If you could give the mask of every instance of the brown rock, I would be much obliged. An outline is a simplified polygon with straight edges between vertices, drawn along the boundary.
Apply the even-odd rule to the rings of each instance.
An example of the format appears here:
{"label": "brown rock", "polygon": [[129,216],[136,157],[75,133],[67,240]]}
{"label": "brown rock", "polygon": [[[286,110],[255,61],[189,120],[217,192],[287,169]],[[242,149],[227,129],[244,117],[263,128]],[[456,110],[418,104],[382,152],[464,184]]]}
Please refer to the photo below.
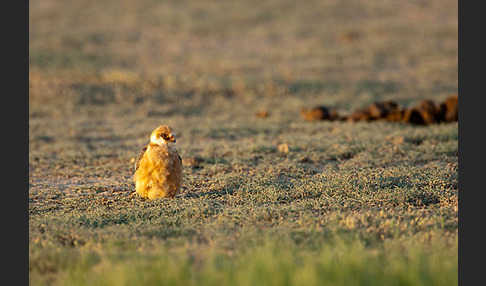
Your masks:
{"label": "brown rock", "polygon": [[372,118],[368,110],[367,109],[363,110],[364,109],[358,109],[360,110],[355,110],[352,114],[347,117],[347,120],[351,122],[362,121],[371,121],[372,119]]}
{"label": "brown rock", "polygon": [[429,100],[423,100],[419,105],[410,109],[406,110],[402,121],[409,123],[419,125],[428,125],[440,122],[439,121],[439,108],[433,101]]}
{"label": "brown rock", "polygon": [[331,108],[329,116],[329,120],[333,121],[336,120],[340,120],[341,117],[339,115],[336,110],[332,109]]}
{"label": "brown rock", "polygon": [[423,116],[423,114],[419,108],[415,107],[406,110],[403,117],[403,122],[404,122],[416,125],[427,125],[426,121]]}
{"label": "brown rock", "polygon": [[331,110],[324,106],[318,106],[311,109],[302,108],[301,111],[301,115],[304,119],[308,121],[323,120],[337,120],[339,117],[338,113],[334,110]]}
{"label": "brown rock", "polygon": [[426,123],[427,124],[432,124],[440,122],[439,117],[439,108],[433,101],[429,100],[424,100],[420,103],[419,108]]}
{"label": "brown rock", "polygon": [[366,108],[362,109],[355,110],[347,119],[354,122],[357,121],[371,121],[380,119],[384,119],[392,121],[400,121],[396,118],[402,118],[402,112],[399,107],[397,103],[393,101],[383,101],[381,102],[375,102]]}
{"label": "brown rock", "polygon": [[270,115],[268,111],[264,110],[262,111],[260,111],[255,114],[258,118],[266,118],[270,116],[268,115]]}
{"label": "brown rock", "polygon": [[405,111],[403,119],[403,122],[418,125],[423,125],[426,123],[425,122],[421,115],[419,110],[416,108],[412,108],[405,110]]}
{"label": "brown rock", "polygon": [[398,109],[391,112],[386,116],[385,120],[392,122],[401,122],[403,119],[405,112],[405,110],[399,109]]}
{"label": "brown rock", "polygon": [[372,119],[379,119],[386,118],[389,114],[398,110],[399,110],[399,107],[397,103],[393,101],[385,101],[381,102],[376,102],[370,105],[367,110],[370,115]]}
{"label": "brown rock", "polygon": [[439,117],[440,121],[449,122],[459,121],[458,120],[458,95],[453,95],[449,97],[444,101],[444,102],[440,104],[439,111]]}

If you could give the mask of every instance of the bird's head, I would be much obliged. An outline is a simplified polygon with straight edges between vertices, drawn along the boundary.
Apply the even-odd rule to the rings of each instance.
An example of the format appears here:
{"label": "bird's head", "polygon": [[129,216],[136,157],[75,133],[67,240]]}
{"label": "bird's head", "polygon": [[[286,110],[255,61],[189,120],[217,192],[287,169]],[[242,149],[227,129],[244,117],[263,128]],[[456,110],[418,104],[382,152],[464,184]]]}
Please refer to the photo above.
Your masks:
{"label": "bird's head", "polygon": [[150,142],[154,144],[161,145],[159,146],[165,145],[171,142],[175,143],[176,141],[175,135],[172,131],[170,127],[165,125],[162,125],[154,129],[152,133],[151,132]]}

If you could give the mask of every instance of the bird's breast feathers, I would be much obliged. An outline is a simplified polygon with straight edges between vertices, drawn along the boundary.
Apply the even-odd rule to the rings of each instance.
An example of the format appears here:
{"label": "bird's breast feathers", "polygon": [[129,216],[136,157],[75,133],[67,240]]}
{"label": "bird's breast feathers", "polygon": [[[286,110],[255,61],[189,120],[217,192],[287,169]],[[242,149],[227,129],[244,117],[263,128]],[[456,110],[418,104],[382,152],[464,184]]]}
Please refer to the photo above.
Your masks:
{"label": "bird's breast feathers", "polygon": [[149,161],[151,161],[155,165],[171,165],[179,163],[180,158],[176,149],[172,146],[161,146],[153,144],[149,144],[149,145],[145,153],[145,155]]}

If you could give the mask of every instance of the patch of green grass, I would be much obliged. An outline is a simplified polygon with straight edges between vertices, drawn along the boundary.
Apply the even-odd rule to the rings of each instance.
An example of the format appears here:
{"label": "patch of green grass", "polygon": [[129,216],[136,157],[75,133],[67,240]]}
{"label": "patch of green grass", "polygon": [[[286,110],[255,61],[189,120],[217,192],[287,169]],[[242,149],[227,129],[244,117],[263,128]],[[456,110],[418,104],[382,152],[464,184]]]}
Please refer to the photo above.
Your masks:
{"label": "patch of green grass", "polygon": [[43,272],[57,270],[60,278],[55,285],[401,285],[456,285],[458,281],[456,252],[457,242],[450,247],[437,242],[426,248],[420,245],[388,243],[378,248],[368,248],[359,240],[330,239],[320,244],[312,251],[306,246],[297,247],[294,243],[284,239],[267,238],[256,244],[243,246],[239,253],[229,252],[223,253],[213,249],[204,249],[192,251],[182,250],[175,251],[164,247],[156,247],[149,251],[127,250],[126,246],[117,246],[101,250],[81,251],[74,252],[67,249],[54,251],[41,260],[36,257],[31,258],[31,282]]}

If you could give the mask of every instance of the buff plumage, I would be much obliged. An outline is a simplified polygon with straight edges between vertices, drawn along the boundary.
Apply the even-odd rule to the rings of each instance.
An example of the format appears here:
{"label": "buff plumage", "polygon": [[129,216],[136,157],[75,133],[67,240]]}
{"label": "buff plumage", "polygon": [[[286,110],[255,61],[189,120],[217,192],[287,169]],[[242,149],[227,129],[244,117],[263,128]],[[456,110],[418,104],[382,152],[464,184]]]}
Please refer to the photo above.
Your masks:
{"label": "buff plumage", "polygon": [[152,132],[150,142],[144,149],[136,163],[134,178],[136,189],[136,193],[145,198],[154,199],[166,197],[172,198],[179,193],[182,183],[182,163],[177,151],[172,144],[175,143],[175,138],[170,127],[166,126],[160,126]]}

